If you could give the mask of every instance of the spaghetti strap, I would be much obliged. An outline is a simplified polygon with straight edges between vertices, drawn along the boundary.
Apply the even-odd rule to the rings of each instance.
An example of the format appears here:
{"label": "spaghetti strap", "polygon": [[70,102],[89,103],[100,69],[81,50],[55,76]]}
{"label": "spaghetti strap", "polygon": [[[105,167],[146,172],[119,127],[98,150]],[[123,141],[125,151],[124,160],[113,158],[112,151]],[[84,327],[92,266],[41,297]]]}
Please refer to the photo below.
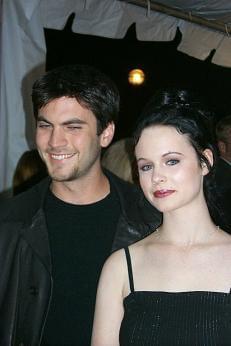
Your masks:
{"label": "spaghetti strap", "polygon": [[127,262],[128,273],[129,279],[130,291],[133,292],[134,292],[134,287],[133,274],[131,260],[130,253],[128,247],[126,247],[124,248]]}

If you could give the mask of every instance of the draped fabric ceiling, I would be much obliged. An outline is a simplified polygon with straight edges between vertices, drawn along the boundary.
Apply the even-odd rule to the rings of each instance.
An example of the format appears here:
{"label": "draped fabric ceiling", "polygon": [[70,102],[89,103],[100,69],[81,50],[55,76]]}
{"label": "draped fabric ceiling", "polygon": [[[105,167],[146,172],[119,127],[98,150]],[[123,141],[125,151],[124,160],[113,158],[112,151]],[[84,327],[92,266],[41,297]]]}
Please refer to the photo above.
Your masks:
{"label": "draped fabric ceiling", "polygon": [[0,192],[11,187],[12,176],[17,162],[22,153],[33,146],[34,128],[30,96],[32,82],[45,71],[46,49],[43,27],[62,30],[70,14],[74,12],[75,16],[72,31],[78,33],[113,38],[123,38],[131,24],[136,23],[136,31],[138,40],[156,41],[168,41],[174,39],[178,27],[182,34],[182,40],[177,49],[189,55],[202,60],[206,59],[212,50],[216,50],[212,59],[212,63],[231,68],[231,2],[227,0],[211,0],[207,1],[197,0],[166,0],[157,2],[152,0],[49,0],[1,0],[0,14],[1,18],[0,89],[0,145],[1,149],[0,162]]}

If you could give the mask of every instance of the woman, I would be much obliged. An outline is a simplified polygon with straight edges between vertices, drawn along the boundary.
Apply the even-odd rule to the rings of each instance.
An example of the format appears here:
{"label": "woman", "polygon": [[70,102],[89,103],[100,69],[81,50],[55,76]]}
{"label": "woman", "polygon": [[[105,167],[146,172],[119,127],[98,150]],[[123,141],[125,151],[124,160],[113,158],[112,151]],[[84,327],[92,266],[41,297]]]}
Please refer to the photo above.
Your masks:
{"label": "woman", "polygon": [[208,117],[194,104],[182,104],[177,101],[170,105],[147,107],[145,117],[139,124],[135,134],[135,153],[138,167],[140,183],[145,196],[149,202],[163,213],[163,222],[157,230],[142,240],[113,254],[104,265],[98,289],[92,342],[92,346],[169,345],[231,345],[231,236],[219,227],[215,218],[220,214],[213,202],[214,195],[210,191],[216,159],[216,151],[213,146]]}

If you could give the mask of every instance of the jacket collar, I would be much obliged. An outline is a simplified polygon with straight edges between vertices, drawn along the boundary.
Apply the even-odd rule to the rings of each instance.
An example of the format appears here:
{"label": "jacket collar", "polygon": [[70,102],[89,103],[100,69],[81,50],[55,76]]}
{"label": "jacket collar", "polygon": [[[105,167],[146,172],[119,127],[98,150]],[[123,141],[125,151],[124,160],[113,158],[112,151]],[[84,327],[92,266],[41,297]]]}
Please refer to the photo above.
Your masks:
{"label": "jacket collar", "polygon": [[[22,230],[21,235],[24,240],[32,247],[34,252],[35,252],[49,272],[51,273],[51,255],[49,245],[49,241],[46,222],[45,216],[43,208],[44,203],[47,192],[50,185],[51,180],[48,176],[40,182],[21,196],[21,201],[19,198],[18,200],[24,208],[24,210],[26,206],[26,216],[25,212],[21,214],[22,222]],[[26,203],[23,203],[25,199]],[[21,208],[20,204],[18,208]]]}
{"label": "jacket collar", "polygon": [[131,224],[136,228],[142,228],[142,226],[147,226],[152,230],[158,227],[162,221],[162,214],[149,203],[146,199],[141,189],[137,186],[121,179],[106,169],[104,172],[107,177],[116,190],[120,200],[121,210],[125,219],[126,219],[129,224]]}

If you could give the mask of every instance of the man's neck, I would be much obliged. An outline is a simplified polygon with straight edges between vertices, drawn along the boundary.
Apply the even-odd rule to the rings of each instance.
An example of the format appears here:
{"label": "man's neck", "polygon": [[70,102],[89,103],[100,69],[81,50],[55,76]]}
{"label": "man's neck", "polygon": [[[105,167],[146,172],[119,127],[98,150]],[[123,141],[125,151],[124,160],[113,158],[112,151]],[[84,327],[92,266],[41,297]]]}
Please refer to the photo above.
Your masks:
{"label": "man's neck", "polygon": [[222,157],[220,158],[225,161],[227,164],[231,165],[231,161],[226,158]]}
{"label": "man's neck", "polygon": [[87,204],[91,204],[101,200],[107,196],[110,192],[110,184],[107,178],[102,171],[101,171],[96,174],[82,177],[79,178],[74,181],[68,182],[62,182],[52,181],[51,186],[51,190],[54,195],[60,199],[68,203],[82,205]]}

